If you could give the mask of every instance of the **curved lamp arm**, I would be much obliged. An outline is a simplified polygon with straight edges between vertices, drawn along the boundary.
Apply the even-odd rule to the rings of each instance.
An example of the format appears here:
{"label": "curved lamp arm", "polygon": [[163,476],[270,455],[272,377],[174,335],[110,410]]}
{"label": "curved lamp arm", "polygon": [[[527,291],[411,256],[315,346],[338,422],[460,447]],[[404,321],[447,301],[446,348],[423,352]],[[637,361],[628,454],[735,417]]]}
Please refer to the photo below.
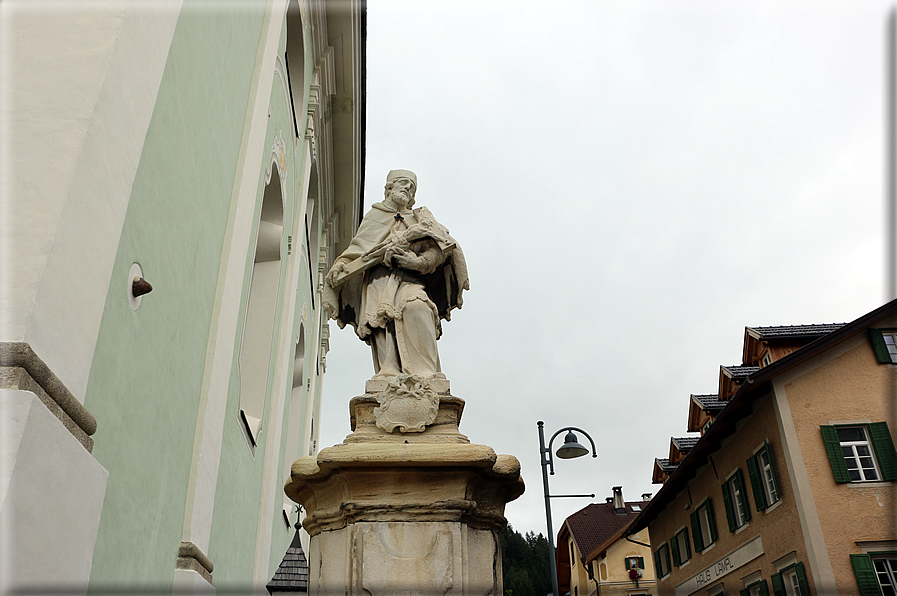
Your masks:
{"label": "curved lamp arm", "polygon": [[[590,435],[585,431],[577,427],[569,426],[560,429],[553,434],[549,440],[546,448],[543,443],[541,450],[543,457],[543,465],[547,463],[549,467],[550,474],[554,476],[553,457],[551,447],[554,439],[561,433],[567,431],[575,431],[580,433],[588,439],[592,448],[592,457],[597,458],[596,446],[594,441]],[[543,422],[539,420],[538,425],[541,433],[542,432]],[[544,459],[544,454],[548,454],[547,460]]]}

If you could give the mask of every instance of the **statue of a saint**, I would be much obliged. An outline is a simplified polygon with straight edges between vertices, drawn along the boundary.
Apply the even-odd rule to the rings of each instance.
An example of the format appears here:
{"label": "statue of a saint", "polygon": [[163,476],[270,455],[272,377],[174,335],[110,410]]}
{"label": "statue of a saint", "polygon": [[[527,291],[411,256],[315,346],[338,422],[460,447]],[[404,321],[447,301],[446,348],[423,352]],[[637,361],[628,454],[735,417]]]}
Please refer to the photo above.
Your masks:
{"label": "statue of a saint", "polygon": [[371,211],[366,214],[349,246],[337,259],[324,280],[323,306],[341,327],[351,323],[360,339],[372,346],[375,374],[373,379],[384,379],[401,374],[417,375],[423,378],[445,378],[441,371],[436,342],[441,334],[441,319],[449,320],[451,311],[462,306],[462,291],[469,289],[467,270],[462,251],[445,227],[439,224],[426,207],[413,208],[418,178],[412,171],[393,170],[388,173],[384,201],[373,205]]}

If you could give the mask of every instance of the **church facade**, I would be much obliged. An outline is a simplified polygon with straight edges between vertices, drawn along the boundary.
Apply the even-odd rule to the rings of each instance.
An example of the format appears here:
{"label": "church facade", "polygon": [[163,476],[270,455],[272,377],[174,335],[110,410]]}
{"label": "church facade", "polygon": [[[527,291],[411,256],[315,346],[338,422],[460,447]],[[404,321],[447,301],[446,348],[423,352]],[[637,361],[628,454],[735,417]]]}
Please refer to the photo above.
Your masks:
{"label": "church facade", "polygon": [[0,435],[3,449],[0,470],[0,593],[53,588],[88,594],[122,591],[262,594],[291,543],[298,512],[282,491],[293,460],[315,452],[329,330],[320,304],[323,275],[356,232],[363,203],[365,104],[365,9],[362,1],[268,0],[228,3],[198,1],[70,3],[53,8],[12,0],[0,4],[3,33],[3,238],[0,288]]}

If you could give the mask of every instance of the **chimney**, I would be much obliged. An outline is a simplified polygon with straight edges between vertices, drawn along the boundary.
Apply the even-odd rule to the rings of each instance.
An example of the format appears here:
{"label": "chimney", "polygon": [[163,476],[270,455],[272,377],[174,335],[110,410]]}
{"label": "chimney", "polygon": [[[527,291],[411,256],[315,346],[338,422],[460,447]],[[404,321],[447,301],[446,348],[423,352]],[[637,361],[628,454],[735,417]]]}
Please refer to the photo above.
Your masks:
{"label": "chimney", "polygon": [[641,495],[642,501],[650,501],[652,494],[653,493],[644,493]]}
{"label": "chimney", "polygon": [[613,502],[613,497],[606,497],[606,503],[609,504]]}
{"label": "chimney", "polygon": [[620,514],[625,513],[625,503],[623,499],[622,490],[622,486],[613,487],[613,501],[614,509],[615,513]]}

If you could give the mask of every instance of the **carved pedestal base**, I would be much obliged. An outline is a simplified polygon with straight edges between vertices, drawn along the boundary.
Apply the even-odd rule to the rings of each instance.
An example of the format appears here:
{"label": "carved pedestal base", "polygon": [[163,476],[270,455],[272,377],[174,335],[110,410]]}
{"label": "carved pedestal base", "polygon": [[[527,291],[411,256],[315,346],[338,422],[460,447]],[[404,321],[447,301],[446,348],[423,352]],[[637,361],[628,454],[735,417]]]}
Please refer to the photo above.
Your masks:
{"label": "carved pedestal base", "polygon": [[311,536],[309,559],[309,591],[310,595],[423,596],[501,596],[501,566],[498,540],[507,520],[503,516],[505,504],[524,492],[519,463],[512,455],[497,455],[490,447],[472,444],[457,430],[464,401],[448,395],[447,382],[433,423],[420,432],[389,432],[377,425],[380,387],[351,401],[352,434],[342,443],[296,461],[285,490],[289,497],[304,506],[307,516],[303,525]]}

